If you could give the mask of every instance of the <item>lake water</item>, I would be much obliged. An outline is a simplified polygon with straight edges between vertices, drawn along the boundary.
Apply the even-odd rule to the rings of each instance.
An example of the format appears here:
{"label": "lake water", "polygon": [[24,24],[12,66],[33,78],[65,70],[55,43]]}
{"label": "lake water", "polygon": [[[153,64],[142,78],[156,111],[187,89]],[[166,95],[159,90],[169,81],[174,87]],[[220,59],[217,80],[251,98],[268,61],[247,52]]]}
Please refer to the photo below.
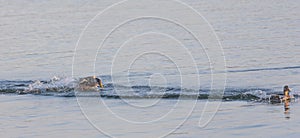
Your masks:
{"label": "lake water", "polygon": [[[94,1],[90,0],[74,1],[35,1],[31,0],[21,1],[0,1],[0,80],[1,100],[0,133],[1,137],[25,137],[72,136],[103,137],[107,136],[118,137],[197,137],[201,136],[210,137],[299,137],[299,104],[297,100],[291,103],[289,112],[284,112],[284,104],[273,105],[264,101],[270,94],[281,93],[283,85],[289,85],[296,96],[300,94],[299,76],[300,72],[300,15],[300,2],[293,0],[279,1],[271,0],[257,1],[223,0],[201,1],[194,0],[174,1],[120,1],[108,0]],[[101,78],[105,86],[100,92],[78,93],[73,91],[74,79],[94,75]],[[25,95],[20,95],[29,90],[37,90],[41,93],[30,92]]]}
{"label": "lake water", "polygon": [[[76,98],[70,98],[24,95],[20,96],[12,95],[0,95],[1,106],[1,128],[0,126],[1,137],[64,137],[68,136],[79,137],[107,137],[104,134],[115,137],[138,137],[142,136],[149,137],[157,137],[161,136],[174,137],[200,137],[198,136],[212,137],[298,137],[300,133],[298,129],[300,121],[298,116],[300,112],[300,105],[298,102],[290,104],[290,113],[284,115],[284,109],[282,104],[276,105],[247,102],[241,101],[223,102],[215,116],[205,127],[199,127],[199,121],[205,102],[203,101],[198,101],[193,111],[188,118],[184,117],[186,106],[190,106],[192,100],[186,100],[178,106],[173,107],[177,100],[165,100],[161,101],[162,105],[156,110],[151,110],[151,112],[143,111],[136,114],[136,112],[131,112],[130,107],[121,100],[117,99],[104,99],[104,101],[110,108],[123,117],[137,121],[152,118],[148,116],[160,115],[170,108],[178,110],[171,118],[162,119],[161,125],[144,129],[144,126],[149,124],[138,124],[135,126],[128,122],[125,126],[123,120],[115,117],[100,118],[104,115],[99,109],[99,101],[94,104],[89,104],[89,109],[94,115],[89,114],[89,119],[93,120],[89,122],[82,113],[78,105]],[[135,100],[135,104],[144,104],[144,101],[139,100]],[[174,125],[176,128],[179,124],[181,127],[174,131]],[[187,119],[182,125],[180,122]]]}

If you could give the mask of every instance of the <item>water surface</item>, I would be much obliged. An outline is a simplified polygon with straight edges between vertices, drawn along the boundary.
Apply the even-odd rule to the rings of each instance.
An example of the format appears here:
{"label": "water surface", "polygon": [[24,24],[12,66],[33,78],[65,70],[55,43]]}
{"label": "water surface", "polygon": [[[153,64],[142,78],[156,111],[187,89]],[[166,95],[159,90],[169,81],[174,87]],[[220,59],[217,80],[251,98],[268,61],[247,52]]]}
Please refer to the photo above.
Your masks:
{"label": "water surface", "polygon": [[[219,0],[205,1],[187,0],[181,1],[198,11],[208,22],[207,24],[195,24],[196,20],[188,8],[179,8],[180,6],[166,6],[162,9],[170,11],[170,17],[177,17],[181,15],[191,20],[185,20],[186,26],[199,28],[191,31],[201,31],[201,27],[211,25],[209,29],[216,34],[223,49],[224,55],[219,55],[220,49],[216,49],[197,42],[194,37],[179,25],[156,18],[145,18],[129,22],[116,29],[104,43],[102,49],[97,51],[104,31],[109,29],[110,25],[117,25],[114,21],[120,19],[131,12],[146,14],[145,8],[139,1],[134,8],[120,7],[121,13],[113,12],[107,16],[106,20],[95,19],[87,35],[81,38],[81,34],[89,21],[104,9],[118,1],[105,0],[97,1],[57,1],[45,2],[31,0],[21,1],[0,1],[0,103],[1,110],[0,121],[0,135],[4,137],[60,137],[71,136],[104,137],[106,133],[101,133],[97,130],[102,127],[114,137],[151,136],[162,136],[166,134],[170,137],[262,137],[266,136],[275,137],[299,137],[298,101],[291,103],[289,112],[285,113],[283,104],[271,105],[265,99],[272,94],[281,93],[283,86],[287,84],[293,89],[293,93],[298,95],[300,90],[299,80],[300,68],[300,43],[299,39],[300,31],[299,2],[294,0],[287,0],[280,2],[273,0],[254,0],[250,1],[230,0]],[[77,96],[73,89],[73,81],[79,78],[93,75],[102,78],[106,89]],[[214,118],[204,127],[198,127],[202,111],[213,114],[215,110],[204,110],[205,104],[209,95],[214,92],[224,92],[221,86],[226,82],[223,101]],[[133,125],[159,117],[171,111],[170,116],[162,119],[158,124],[146,129]],[[226,70],[218,70],[219,64],[212,64],[209,59],[224,57]],[[123,120],[113,119],[109,111],[103,112],[108,106],[117,116],[137,122],[131,124]],[[163,3],[156,3],[152,1],[154,11],[161,11]],[[206,33],[202,33],[201,37],[210,42],[211,38]],[[211,84],[218,84],[216,88],[211,91]],[[217,75],[227,75],[226,81]],[[39,94],[32,92],[27,90],[38,90]],[[214,99],[212,103],[217,103],[221,100]],[[85,106],[84,110],[80,110],[79,106]],[[192,53],[192,61],[190,56],[186,51]],[[186,118],[185,122],[174,130]],[[216,75],[213,82],[211,75]],[[190,110],[192,116],[187,116]],[[190,106],[195,105],[194,111]],[[208,57],[206,51],[211,52]]]}

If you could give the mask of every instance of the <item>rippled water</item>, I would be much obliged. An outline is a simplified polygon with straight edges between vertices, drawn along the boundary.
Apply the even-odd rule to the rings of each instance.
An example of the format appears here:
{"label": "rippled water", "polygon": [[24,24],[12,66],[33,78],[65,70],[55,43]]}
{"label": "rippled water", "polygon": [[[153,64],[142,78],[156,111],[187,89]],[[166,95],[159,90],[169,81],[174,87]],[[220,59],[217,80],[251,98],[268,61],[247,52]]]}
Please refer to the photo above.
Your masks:
{"label": "rippled water", "polygon": [[[292,88],[294,94],[299,94],[300,90],[299,80],[300,68],[300,46],[299,41],[300,31],[299,2],[294,0],[288,0],[280,2],[274,0],[266,1],[257,1],[222,0],[204,1],[188,0],[182,1],[198,11],[207,21],[201,24],[197,21],[204,19],[199,16],[195,19],[195,14],[188,8],[181,8],[182,4],[165,5],[164,1],[158,3],[150,2],[153,7],[147,11],[144,3],[131,1],[134,8],[127,5],[120,6],[119,9],[108,9],[106,14],[96,15],[109,6],[119,1],[58,1],[44,2],[28,0],[24,1],[13,1],[0,1],[0,73],[1,109],[6,111],[1,113],[1,125],[0,132],[6,136],[19,136],[25,132],[25,136],[43,136],[47,129],[53,130],[52,136],[62,136],[64,131],[68,135],[102,136],[87,123],[77,107],[75,94],[72,88],[71,80],[87,76],[95,75],[102,78],[106,88],[99,92],[90,94],[87,98],[102,97],[108,105],[115,106],[119,113],[131,116],[134,112],[125,112],[130,108],[120,102],[120,96],[124,98],[127,103],[135,105],[145,104],[138,99],[157,100],[162,98],[161,108],[151,110],[154,114],[164,111],[175,104],[168,100],[177,101],[180,95],[191,101],[198,99],[206,99],[211,92],[220,91],[225,83],[225,91],[223,100],[238,100],[257,101],[273,93],[281,93],[283,85],[287,84]],[[287,134],[292,137],[297,137],[300,133],[296,130],[299,120],[296,116],[298,112],[298,102],[293,103],[291,107],[291,116],[289,120],[285,119],[282,105],[273,106],[266,103],[250,106],[244,102],[226,102],[208,128],[197,128],[193,123],[198,121],[198,116],[191,117],[190,122],[170,135],[176,137],[196,137],[200,135],[215,136],[253,136],[252,131],[258,131],[257,135],[283,136]],[[103,41],[103,37],[124,18],[133,13],[137,15],[148,15],[149,11],[162,16],[168,16],[176,21],[170,21],[165,18],[144,17],[129,21],[118,27]],[[133,134],[148,134],[152,132],[141,129],[136,132],[122,131],[112,136],[121,137],[129,137]],[[42,82],[34,87],[41,91],[38,95],[18,96],[38,82]],[[190,33],[184,27],[192,28],[190,32],[199,32],[200,42]],[[175,114],[175,117],[165,121],[170,122],[184,118],[181,114]],[[177,123],[171,123],[160,132],[170,130]],[[54,75],[63,80],[57,82],[50,82]],[[209,47],[216,46],[217,39],[223,48]],[[288,123],[292,125],[285,126],[283,130],[279,124]],[[107,131],[114,132],[120,128],[112,128]],[[226,63],[214,62],[223,58]],[[141,116],[151,114],[143,110]],[[211,84],[217,87],[210,92]],[[218,37],[211,37],[211,30]],[[234,118],[232,122],[228,122],[226,118]],[[190,104],[184,103],[179,106],[185,107]],[[201,111],[204,104],[198,103]],[[226,82],[222,79],[223,75],[227,76]],[[181,19],[189,19],[176,24]],[[48,111],[46,105],[51,105]],[[70,115],[70,117],[60,117],[65,115]],[[94,118],[96,123],[100,118]],[[274,117],[276,121],[269,120]],[[215,76],[212,80],[212,72]],[[81,99],[86,96],[81,95]]]}

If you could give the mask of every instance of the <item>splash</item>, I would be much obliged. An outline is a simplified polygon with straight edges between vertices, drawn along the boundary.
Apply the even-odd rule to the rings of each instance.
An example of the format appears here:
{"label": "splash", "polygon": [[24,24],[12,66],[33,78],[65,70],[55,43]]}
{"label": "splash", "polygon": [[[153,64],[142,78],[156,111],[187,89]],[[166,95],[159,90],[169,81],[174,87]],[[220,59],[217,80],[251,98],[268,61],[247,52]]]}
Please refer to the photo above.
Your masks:
{"label": "splash", "polygon": [[60,77],[54,76],[48,81],[43,81],[37,80],[27,86],[29,87],[24,90],[25,91],[20,92],[20,94],[26,94],[31,93],[40,94],[44,92],[56,92],[60,93],[73,91],[74,89],[74,85],[76,82],[76,80],[72,78],[64,77]]}

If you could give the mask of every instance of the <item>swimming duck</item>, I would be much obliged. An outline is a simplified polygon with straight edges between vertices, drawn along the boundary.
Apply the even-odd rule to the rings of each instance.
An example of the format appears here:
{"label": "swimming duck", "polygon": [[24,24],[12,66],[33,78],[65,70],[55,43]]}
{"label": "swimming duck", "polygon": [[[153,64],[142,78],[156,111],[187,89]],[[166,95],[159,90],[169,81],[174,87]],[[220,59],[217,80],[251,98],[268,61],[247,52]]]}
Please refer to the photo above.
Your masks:
{"label": "swimming duck", "polygon": [[102,88],[104,87],[102,83],[101,79],[100,79],[95,76],[88,76],[90,77],[80,78],[78,82],[77,90],[86,91],[93,90],[97,90],[98,87]]}
{"label": "swimming duck", "polygon": [[283,89],[283,97],[281,94],[281,96],[277,94],[272,94],[270,97],[270,103],[274,104],[276,103],[280,103],[284,101],[289,101],[292,97],[293,99],[293,95],[291,98],[290,94],[291,90],[288,86],[289,85],[285,85]]}

